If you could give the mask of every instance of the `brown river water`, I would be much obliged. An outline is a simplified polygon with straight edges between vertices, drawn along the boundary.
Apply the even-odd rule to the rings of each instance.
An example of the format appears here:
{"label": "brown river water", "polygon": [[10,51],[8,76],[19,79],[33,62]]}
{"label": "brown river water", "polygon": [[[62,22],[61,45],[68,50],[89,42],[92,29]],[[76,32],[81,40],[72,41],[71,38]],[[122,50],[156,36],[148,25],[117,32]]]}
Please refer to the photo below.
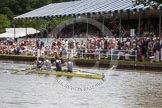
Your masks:
{"label": "brown river water", "polygon": [[104,80],[100,80],[80,78],[75,78],[59,77],[52,75],[43,75],[31,74],[21,71],[17,71],[21,68],[32,67],[28,64],[24,64],[8,63],[0,62],[0,108],[162,108],[162,74],[152,73],[130,72],[115,70],[103,69],[97,70],[99,69],[88,69],[84,68],[81,70],[84,70],[95,73],[104,73],[105,75]]}

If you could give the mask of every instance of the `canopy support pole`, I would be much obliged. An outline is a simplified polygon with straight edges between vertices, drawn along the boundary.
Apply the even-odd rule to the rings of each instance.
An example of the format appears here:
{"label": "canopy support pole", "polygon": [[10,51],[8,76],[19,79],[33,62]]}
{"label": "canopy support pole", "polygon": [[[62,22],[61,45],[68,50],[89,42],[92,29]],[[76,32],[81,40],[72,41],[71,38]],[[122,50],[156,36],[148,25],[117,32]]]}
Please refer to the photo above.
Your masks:
{"label": "canopy support pole", "polygon": [[[58,34],[57,38],[61,38],[62,36],[61,35],[62,31],[63,30],[59,29],[59,36]],[[60,25],[62,21],[62,16],[59,17]]]}
{"label": "canopy support pole", "polygon": [[119,21],[120,19],[119,26],[119,31],[120,43],[120,50],[121,48],[122,39],[121,26],[121,13],[118,15],[120,15],[119,18],[120,16]]}
{"label": "canopy support pole", "polygon": [[16,35],[15,37],[16,33],[15,22],[14,20],[14,42],[16,42],[15,39]]}
{"label": "canopy support pole", "polygon": [[103,37],[105,34],[105,20],[104,16],[102,16],[103,18],[102,31]]}
{"label": "canopy support pole", "polygon": [[[48,35],[48,28],[50,21],[50,19],[46,19],[47,23],[45,25],[45,29],[43,38],[46,38],[47,39]],[[47,40],[46,40],[46,41],[47,41]]]}
{"label": "canopy support pole", "polygon": [[88,32],[89,28],[89,26],[88,22],[89,24],[88,18],[88,14],[87,16],[87,28],[86,33],[86,37],[89,38],[88,34],[89,30]]}
{"label": "canopy support pole", "polygon": [[27,34],[27,18],[26,20],[26,41],[28,37]]}
{"label": "canopy support pole", "polygon": [[73,39],[74,37],[75,32],[74,34],[75,31],[75,24],[74,15],[73,18]]}
{"label": "canopy support pole", "polygon": [[38,37],[38,30],[37,32],[38,26],[37,27],[38,24],[38,19],[36,19],[36,41]]}
{"label": "canopy support pole", "polygon": [[48,19],[48,23],[46,33],[47,31],[47,40],[49,36],[50,23],[51,23],[51,19],[52,18]]}
{"label": "canopy support pole", "polygon": [[161,11],[160,9],[159,18],[159,37],[161,37]]}
{"label": "canopy support pole", "polygon": [[138,29],[138,37],[140,37],[141,33],[140,35],[140,31],[141,19],[141,12],[139,12],[139,16]]}
{"label": "canopy support pole", "polygon": [[[130,19],[130,14],[131,13],[127,12],[127,19],[129,24],[131,20]],[[131,26],[128,26],[129,32],[131,28],[129,27]],[[134,37],[135,37],[135,36],[134,35]]]}

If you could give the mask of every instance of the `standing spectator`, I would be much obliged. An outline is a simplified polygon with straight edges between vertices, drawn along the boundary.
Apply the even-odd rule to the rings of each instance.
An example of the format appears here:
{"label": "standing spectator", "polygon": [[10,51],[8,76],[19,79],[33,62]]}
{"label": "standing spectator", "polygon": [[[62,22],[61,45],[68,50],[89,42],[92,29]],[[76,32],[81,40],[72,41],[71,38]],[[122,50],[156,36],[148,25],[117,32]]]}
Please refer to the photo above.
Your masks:
{"label": "standing spectator", "polygon": [[155,52],[154,51],[155,55],[155,61],[158,62],[160,61],[160,52],[161,48],[160,41],[158,38],[155,42],[154,48]]}
{"label": "standing spectator", "polygon": [[144,62],[145,61],[146,53],[146,44],[144,39],[142,39],[140,47],[141,49],[141,61]]}
{"label": "standing spectator", "polygon": [[44,45],[44,42],[39,39],[36,41],[36,47],[38,48],[37,52],[37,56],[40,57],[41,55],[41,50]]}
{"label": "standing spectator", "polygon": [[36,41],[36,45],[38,49],[42,49],[43,45],[44,47],[44,42],[39,39]]}

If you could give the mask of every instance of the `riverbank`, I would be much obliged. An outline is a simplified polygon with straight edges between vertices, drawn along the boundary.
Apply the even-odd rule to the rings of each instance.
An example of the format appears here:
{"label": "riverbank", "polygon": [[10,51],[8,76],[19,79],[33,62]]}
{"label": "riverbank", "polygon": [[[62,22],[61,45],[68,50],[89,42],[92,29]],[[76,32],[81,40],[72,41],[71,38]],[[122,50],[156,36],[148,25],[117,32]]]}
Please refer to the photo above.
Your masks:
{"label": "riverbank", "polygon": [[[94,59],[82,59],[74,58],[73,61],[76,66],[89,67],[105,68],[109,68],[113,65],[116,65],[117,67],[117,69],[133,70],[142,71],[151,71],[162,72],[162,62],[152,62],[154,63],[147,62],[143,62],[131,61],[121,60],[111,61],[107,59],[100,60]],[[14,55],[0,55],[0,60],[8,60],[20,62],[21,61],[22,63],[22,61],[31,63],[38,58],[35,58],[37,57],[31,56]],[[51,57],[52,58],[50,58],[53,63],[55,59]]]}

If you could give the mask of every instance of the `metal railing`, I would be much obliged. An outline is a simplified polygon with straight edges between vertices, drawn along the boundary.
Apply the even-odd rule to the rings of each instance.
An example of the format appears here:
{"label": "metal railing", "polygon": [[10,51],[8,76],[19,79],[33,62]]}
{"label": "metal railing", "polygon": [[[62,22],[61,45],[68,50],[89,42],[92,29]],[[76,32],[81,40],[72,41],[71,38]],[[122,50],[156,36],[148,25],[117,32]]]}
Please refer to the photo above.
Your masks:
{"label": "metal railing", "polygon": [[137,59],[138,55],[137,57],[137,50],[121,50],[105,49],[100,49],[96,50],[92,49],[68,49],[66,55],[67,58],[91,58],[100,59],[98,60],[103,59],[108,59],[112,60],[117,59],[119,60],[120,59],[132,60],[137,61],[138,57]]}

